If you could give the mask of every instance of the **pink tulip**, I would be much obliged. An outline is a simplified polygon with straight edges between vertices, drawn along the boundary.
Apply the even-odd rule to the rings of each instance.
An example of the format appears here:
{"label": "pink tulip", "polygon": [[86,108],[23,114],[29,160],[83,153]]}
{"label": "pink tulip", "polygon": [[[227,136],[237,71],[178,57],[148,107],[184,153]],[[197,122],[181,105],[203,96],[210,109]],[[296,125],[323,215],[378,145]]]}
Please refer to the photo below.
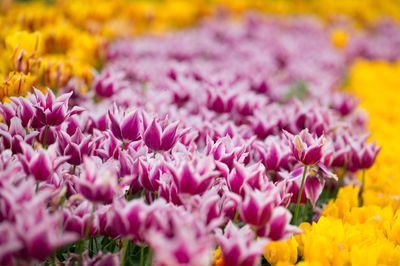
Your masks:
{"label": "pink tulip", "polygon": [[268,242],[266,239],[262,239],[254,240],[255,235],[248,225],[246,225],[240,229],[235,225],[231,222],[229,222],[225,229],[223,234],[221,229],[217,230],[215,235],[216,241],[221,247],[224,263],[227,265],[239,265],[237,266],[259,265],[261,257],[264,251],[264,248]]}
{"label": "pink tulip", "polygon": [[115,194],[117,189],[117,177],[115,169],[111,163],[106,164],[102,165],[96,162],[94,158],[86,157],[84,160],[83,171],[80,178],[76,178],[77,188],[78,186],[78,192],[82,194],[86,198],[91,201],[96,202],[100,202],[107,203],[111,201]]}

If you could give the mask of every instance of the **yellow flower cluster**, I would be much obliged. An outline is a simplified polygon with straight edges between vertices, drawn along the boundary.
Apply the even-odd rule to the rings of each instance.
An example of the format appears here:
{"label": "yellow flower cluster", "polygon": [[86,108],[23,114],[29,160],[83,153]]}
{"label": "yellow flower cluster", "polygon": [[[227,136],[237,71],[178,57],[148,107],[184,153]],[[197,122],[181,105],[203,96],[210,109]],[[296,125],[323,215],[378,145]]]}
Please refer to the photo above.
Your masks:
{"label": "yellow flower cluster", "polygon": [[215,1],[211,1],[231,7],[233,11],[242,12],[251,9],[255,9],[272,14],[282,14],[286,15],[297,14],[313,14],[328,19],[334,19],[338,14],[350,17],[360,23],[363,23],[375,20],[383,15],[392,17],[398,20],[400,19],[400,0],[394,0],[379,1],[373,0],[291,0],[276,0],[272,1],[258,0],[217,0]]}
{"label": "yellow flower cluster", "polygon": [[365,186],[363,193],[363,206],[359,207],[359,187],[348,186],[340,189],[336,200],[329,202],[317,223],[309,224],[304,222],[300,227],[306,234],[297,235],[285,242],[272,242],[266,248],[265,257],[272,265],[293,265],[297,260],[297,254],[305,259],[297,265],[400,265],[400,211],[399,207],[400,193],[400,159],[398,155],[400,151],[400,142],[398,135],[400,128],[400,99],[397,94],[400,87],[400,63],[393,64],[382,62],[375,62],[359,61],[351,69],[349,89],[355,92],[361,99],[361,107],[366,109],[370,116],[370,126],[373,136],[383,147],[374,166],[367,171]]}
{"label": "yellow flower cluster", "polygon": [[206,13],[202,9],[205,5],[198,1],[170,0],[166,1],[90,0],[84,1],[76,0],[60,1],[50,5],[42,1],[34,1],[26,3],[12,3],[12,1],[0,1],[0,100],[8,96],[15,96],[24,95],[31,89],[33,85],[39,88],[48,87],[56,89],[71,83],[83,93],[93,79],[93,69],[100,68],[104,57],[105,48],[113,38],[130,36],[147,31],[160,32],[173,28],[186,26],[196,21]]}
{"label": "yellow flower cluster", "polygon": [[372,132],[372,137],[383,147],[372,169],[367,171],[366,188],[364,195],[365,201],[365,205],[370,205],[374,204],[383,207],[389,205],[396,209],[399,207],[400,194],[400,158],[398,155],[400,151],[400,138],[397,136],[400,129],[400,100],[398,96],[398,91],[400,87],[400,63],[392,64],[381,62],[369,63],[371,62],[359,61],[353,68],[351,75],[351,80],[350,89],[354,91],[361,99],[361,107],[368,111],[370,117],[369,127]]}
{"label": "yellow flower cluster", "polygon": [[[344,14],[360,22],[366,22],[374,19],[382,15],[387,15],[400,20],[399,0],[378,1],[372,0],[276,0],[272,1],[256,0],[160,0],[156,1],[142,0],[133,1],[125,0],[110,1],[106,0],[71,0],[67,1],[59,0],[49,1],[55,4],[46,4],[47,1],[32,1],[23,3],[15,3],[11,0],[1,0],[0,8],[0,100],[7,96],[25,95],[31,84],[40,88],[48,86],[54,89],[65,86],[69,82],[83,92],[87,89],[93,77],[92,70],[100,67],[104,57],[105,46],[115,37],[124,37],[150,31],[157,33],[189,25],[197,21],[203,16],[216,13],[223,7],[238,13],[252,9],[256,9],[263,12],[277,14],[288,14],[309,13],[321,16],[329,19],[338,14]],[[346,32],[334,31],[332,35],[332,40],[337,47],[343,47],[347,41]]]}

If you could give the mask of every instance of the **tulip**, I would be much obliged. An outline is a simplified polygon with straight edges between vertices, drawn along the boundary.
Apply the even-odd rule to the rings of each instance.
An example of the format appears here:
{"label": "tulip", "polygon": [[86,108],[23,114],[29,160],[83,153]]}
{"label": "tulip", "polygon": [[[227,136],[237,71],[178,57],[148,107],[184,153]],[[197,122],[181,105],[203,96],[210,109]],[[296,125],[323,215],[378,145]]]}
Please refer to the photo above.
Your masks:
{"label": "tulip", "polygon": [[254,143],[253,147],[255,151],[268,171],[276,171],[282,168],[287,170],[291,164],[291,150],[287,146],[283,144],[279,137],[272,136],[266,138],[265,142],[258,142]]}
{"label": "tulip", "polygon": [[31,258],[40,260],[44,260],[47,256],[51,255],[54,251],[61,247],[78,239],[77,235],[73,233],[65,232],[62,235],[59,229],[60,217],[56,214],[49,214],[40,207],[36,206],[35,208],[25,210],[24,216],[18,215],[15,224],[15,230],[22,242],[23,246],[19,253],[22,258]]}
{"label": "tulip", "polygon": [[245,185],[249,185],[253,188],[261,188],[266,180],[265,171],[264,166],[260,163],[247,167],[239,163],[235,163],[233,170],[229,172],[226,170],[220,170],[225,178],[227,185],[230,191],[239,195],[244,196],[244,189]]}
{"label": "tulip", "polygon": [[148,210],[142,199],[137,199],[127,202],[122,199],[120,199],[113,202],[111,206],[110,212],[107,216],[106,232],[114,232],[118,235],[130,237],[133,241],[138,242],[143,242],[143,226],[144,220],[147,214]]}
{"label": "tulip", "polygon": [[130,86],[128,82],[124,80],[125,76],[125,73],[121,71],[110,69],[106,70],[104,70],[93,82],[93,87],[97,95],[108,98],[109,97],[110,97],[115,93],[128,86]]}
{"label": "tulip", "polygon": [[322,159],[323,155],[323,149],[326,141],[323,135],[317,139],[315,134],[310,134],[307,129],[303,129],[298,135],[294,136],[285,130],[284,133],[289,141],[293,156],[302,163],[307,166],[316,164]]}
{"label": "tulip", "polygon": [[17,112],[18,106],[16,102],[14,101],[10,102],[12,103],[0,103],[0,114],[2,118],[7,125],[8,126],[10,126],[11,120],[13,118],[17,116]]}
{"label": "tulip", "polygon": [[4,148],[11,149],[14,154],[23,152],[22,151],[21,145],[26,144],[32,145],[35,137],[40,133],[33,131],[28,134],[26,129],[22,125],[22,121],[17,117],[13,117],[15,118],[11,118],[9,127],[8,129],[0,127],[0,134],[2,137]]}
{"label": "tulip", "polygon": [[249,117],[249,123],[254,133],[258,138],[262,140],[269,136],[274,135],[278,133],[284,117],[277,107],[273,107],[274,105],[271,107],[260,110],[255,111],[253,116]]}
{"label": "tulip", "polygon": [[58,137],[57,140],[59,153],[65,156],[69,156],[68,163],[75,166],[80,165],[83,161],[83,157],[91,155],[94,147],[94,142],[91,137],[92,136],[87,135],[87,136],[83,135],[81,129],[77,128],[75,132],[72,136],[68,135],[64,130],[58,129],[56,133]]}
{"label": "tulip", "polygon": [[216,189],[211,189],[207,191],[201,196],[197,195],[183,199],[183,204],[188,211],[195,215],[198,215],[199,219],[207,226],[207,230],[211,232],[226,222],[226,218],[222,216],[224,216],[226,208],[230,208],[229,207],[230,202],[223,197],[221,197]]}
{"label": "tulip", "polygon": [[253,93],[249,92],[246,94],[240,96],[242,97],[238,97],[235,103],[235,109],[240,115],[245,116],[252,116],[256,110],[260,109],[261,107],[266,105],[267,101],[267,99],[263,97],[257,97],[257,95]]}
{"label": "tulip", "polygon": [[159,182],[159,197],[164,199],[168,202],[170,202],[178,206],[182,204],[178,189],[170,173],[163,175],[161,175],[158,184]]}
{"label": "tulip", "polygon": [[346,131],[342,133],[338,133],[334,134],[333,139],[333,152],[332,157],[331,166],[336,167],[345,168],[351,167],[350,163],[351,157],[351,148],[348,142],[349,137]]}
{"label": "tulip", "polygon": [[23,127],[27,127],[31,126],[29,124],[35,114],[35,110],[31,102],[27,99],[23,97],[11,97],[11,101],[17,106],[16,111],[17,116],[21,119],[21,122]]}
{"label": "tulip", "polygon": [[224,164],[231,170],[233,167],[235,162],[240,161],[244,161],[248,154],[246,151],[248,147],[247,143],[243,145],[238,144],[234,143],[234,139],[229,136],[227,136],[220,138],[215,142],[208,136],[207,137],[206,155],[212,155],[215,160]]}
{"label": "tulip", "polygon": [[108,116],[111,122],[110,127],[111,131],[115,137],[125,143],[131,142],[140,139],[140,135],[142,123],[140,117],[138,110],[136,110],[126,113],[118,110],[116,106],[114,106],[114,112],[108,112]]}
{"label": "tulip", "polygon": [[22,149],[22,154],[19,154],[18,157],[27,175],[28,174],[32,174],[34,178],[38,181],[46,181],[50,179],[52,175],[56,172],[59,167],[68,160],[68,156],[58,156],[56,152],[56,145],[51,145],[48,150],[44,150],[40,146],[35,152],[30,145],[23,144]]}
{"label": "tulip", "polygon": [[215,166],[213,158],[208,157],[202,158],[196,158],[190,161],[183,161],[179,166],[167,165],[170,172],[172,174],[173,180],[180,193],[193,195],[198,194],[203,194],[210,186],[212,181],[218,174],[218,172],[214,170]]}
{"label": "tulip", "polygon": [[313,208],[315,208],[315,205],[318,199],[322,192],[325,185],[325,179],[321,178],[317,176],[309,176],[306,180],[304,185],[305,195],[307,199],[309,199],[312,204]]}
{"label": "tulip", "polygon": [[139,157],[138,161],[139,181],[143,188],[144,188],[148,191],[150,191],[154,192],[158,191],[159,186],[159,182],[161,175],[166,172],[162,169],[164,168],[162,162],[155,160],[148,162],[143,162]]}
{"label": "tulip", "polygon": [[223,234],[221,229],[216,230],[215,236],[216,242],[220,245],[222,252],[225,265],[250,266],[260,265],[260,255],[263,254],[264,248],[268,241],[262,238],[254,241],[254,234],[250,227],[246,225],[241,228],[239,228],[231,222],[230,221],[226,227]]}
{"label": "tulip", "polygon": [[376,145],[376,141],[375,141],[371,143],[360,142],[356,142],[352,141],[353,142],[350,142],[352,157],[351,158],[351,164],[353,168],[360,169],[367,169],[371,167],[375,161],[376,158],[381,149],[381,147],[377,147]]}
{"label": "tulip", "polygon": [[218,113],[225,113],[229,112],[233,109],[235,101],[235,100],[238,96],[238,93],[224,88],[219,88],[221,87],[217,85],[215,88],[206,90],[208,98],[207,105],[208,108]]}
{"label": "tulip", "polygon": [[[63,208],[63,227],[65,231],[74,232],[79,234],[82,239],[85,235],[85,231],[88,226],[91,214],[92,204],[94,204],[87,201],[83,201],[77,206],[73,208],[72,207],[68,208]],[[90,222],[91,224],[90,229],[87,236],[92,236],[96,235],[99,231],[99,220],[96,214]]]}
{"label": "tulip", "polygon": [[[294,113],[290,114],[294,117],[294,121],[291,125],[292,131],[296,132],[298,131],[302,131],[306,129],[314,135],[313,137],[318,136],[318,137],[322,136],[325,132],[329,132],[332,126],[332,121],[331,112],[326,108],[321,106],[307,105],[303,104],[303,105],[298,104],[298,102],[294,103],[300,106],[295,106],[291,111]],[[305,136],[308,134],[303,134],[300,132],[301,137],[305,142],[308,137]]]}
{"label": "tulip", "polygon": [[0,264],[3,265],[12,265],[13,263],[13,256],[23,247],[23,243],[21,241],[18,237],[12,224],[7,222],[2,222],[0,225]]}
{"label": "tulip", "polygon": [[[213,242],[206,230],[205,226],[196,219],[192,214],[177,208],[167,205],[161,202],[157,202],[158,207],[148,213],[152,214],[147,218],[149,222],[152,221],[152,225],[150,225],[145,236],[146,240],[154,252],[154,265],[163,265],[168,266],[183,265],[204,266],[210,264],[211,251]],[[156,210],[160,208],[162,210]]]}
{"label": "tulip", "polygon": [[337,93],[333,95],[332,96],[332,103],[331,103],[334,110],[338,112],[340,115],[345,116],[349,115],[356,108],[359,103],[355,98],[351,95],[347,93]]}
{"label": "tulip", "polygon": [[69,117],[73,115],[78,114],[84,111],[84,109],[80,107],[76,106],[69,110],[68,103],[72,93],[64,94],[57,98],[51,90],[47,87],[47,95],[44,95],[39,89],[34,89],[34,94],[28,94],[28,99],[32,104],[35,109],[35,115],[32,121],[32,127],[37,128],[45,126],[58,126],[63,122]]}
{"label": "tulip", "polygon": [[117,186],[117,177],[115,169],[111,163],[102,165],[100,165],[96,162],[94,158],[86,157],[84,160],[84,164],[83,166],[84,170],[79,178],[77,178],[76,183],[78,188],[78,192],[82,194],[86,198],[91,201],[96,202],[100,202],[107,203],[111,201],[114,196],[116,192]]}
{"label": "tulip", "polygon": [[154,118],[151,123],[144,132],[143,136],[144,144],[155,152],[160,151],[167,151],[171,149],[175,145],[177,141],[180,136],[180,132],[178,131],[179,121],[177,121],[168,125],[167,122],[167,118],[161,122],[155,118]]}
{"label": "tulip", "polygon": [[302,233],[302,231],[296,226],[289,225],[292,217],[289,211],[285,208],[281,207],[278,207],[274,209],[269,225],[267,237],[273,241],[284,241],[289,239],[295,234]]}
{"label": "tulip", "polygon": [[[119,142],[118,141],[111,132],[101,132],[97,138],[93,140],[92,144],[91,142],[91,147],[96,147],[96,149],[93,149],[93,154],[103,159],[104,160],[106,160],[110,158],[117,159],[120,154],[121,148],[118,147]],[[88,140],[90,140],[90,138],[88,135]]]}
{"label": "tulip", "polygon": [[267,224],[270,218],[271,218],[272,212],[276,205],[276,196],[274,191],[265,191],[253,190],[246,186],[245,193],[245,197],[243,202],[239,204],[239,212],[241,219],[248,224],[258,228],[262,227]]}
{"label": "tulip", "polygon": [[269,243],[265,248],[264,256],[269,263],[273,265],[284,262],[288,262],[292,264],[296,263],[298,259],[298,250],[297,250],[299,245],[294,237],[293,236],[290,240],[284,241],[274,241]]}

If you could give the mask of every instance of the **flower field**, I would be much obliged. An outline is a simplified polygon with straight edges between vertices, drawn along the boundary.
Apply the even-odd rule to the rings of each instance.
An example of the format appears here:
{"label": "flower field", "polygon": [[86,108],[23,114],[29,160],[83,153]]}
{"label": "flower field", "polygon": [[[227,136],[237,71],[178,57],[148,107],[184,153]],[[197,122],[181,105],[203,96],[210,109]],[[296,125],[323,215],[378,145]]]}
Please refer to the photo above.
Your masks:
{"label": "flower field", "polygon": [[282,0],[266,1],[182,0],[148,1],[119,0],[115,1],[17,1],[3,0],[0,6],[0,265],[158,265],[162,266],[197,265],[229,266],[268,265],[400,265],[400,141],[400,101],[398,95],[400,84],[400,2],[396,0],[384,1]]}

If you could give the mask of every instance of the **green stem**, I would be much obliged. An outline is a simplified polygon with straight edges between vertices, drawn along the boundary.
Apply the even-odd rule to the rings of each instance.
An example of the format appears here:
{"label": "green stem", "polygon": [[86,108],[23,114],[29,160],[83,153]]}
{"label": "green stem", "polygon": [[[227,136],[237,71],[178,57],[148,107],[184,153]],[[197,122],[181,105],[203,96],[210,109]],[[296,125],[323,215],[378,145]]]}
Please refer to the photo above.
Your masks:
{"label": "green stem", "polygon": [[93,238],[90,238],[89,241],[88,253],[90,257],[94,254],[93,247]]}
{"label": "green stem", "polygon": [[149,266],[151,266],[152,262],[152,254],[153,252],[150,246],[149,245],[149,250],[147,256],[147,263],[145,263]]}
{"label": "green stem", "polygon": [[94,240],[97,252],[95,253],[98,253],[100,251],[97,239],[95,238]]}
{"label": "green stem", "polygon": [[364,168],[362,171],[362,183],[361,187],[360,200],[360,206],[363,206],[364,202],[363,196],[365,188],[365,172],[366,172]]}
{"label": "green stem", "polygon": [[144,97],[146,97],[147,91],[147,82],[146,81],[142,81],[142,87],[141,85],[142,90],[142,93]]}
{"label": "green stem", "polygon": [[328,202],[326,201],[330,198],[331,194],[330,192],[332,187],[332,181],[329,181],[328,187],[327,188],[324,194],[323,198],[323,202]]}
{"label": "green stem", "polygon": [[47,125],[45,131],[45,133],[43,141],[43,148],[47,149],[45,148],[47,148],[46,143],[49,130],[49,125]]}
{"label": "green stem", "polygon": [[144,266],[144,260],[145,262],[144,257],[144,245],[141,245],[140,252],[140,266]]}
{"label": "green stem", "polygon": [[239,209],[237,209],[234,217],[233,223],[236,224],[238,219],[239,213]]}
{"label": "green stem", "polygon": [[125,147],[126,143],[127,142],[123,142],[122,144],[121,151],[123,151]]}
{"label": "green stem", "polygon": [[39,189],[39,183],[41,182],[37,181],[36,184],[35,194],[36,193],[37,193]]}
{"label": "green stem", "polygon": [[273,181],[274,179],[275,172],[273,171],[271,171],[270,176],[270,180]]}
{"label": "green stem", "polygon": [[297,221],[300,205],[300,204],[302,193],[303,188],[305,180],[307,170],[308,166],[304,166],[304,168],[302,180],[298,196],[297,201],[296,208],[294,216],[293,224],[296,225],[297,225]]}
{"label": "green stem", "polygon": [[75,175],[76,169],[76,165],[73,165],[72,168],[72,175]]}
{"label": "green stem", "polygon": [[93,203],[91,213],[87,224],[85,230],[84,234],[84,238],[81,240],[77,246],[77,250],[76,253],[82,255],[82,254],[84,250],[84,245],[85,241],[87,238],[89,234],[91,227],[92,222],[94,215],[94,214],[96,207],[96,203]]}
{"label": "green stem", "polygon": [[87,226],[86,227],[84,235],[84,239],[87,239],[88,236],[90,231],[92,222],[94,217],[94,213],[96,208],[96,203],[93,203],[92,206],[91,214],[90,215]]}
{"label": "green stem", "polygon": [[61,198],[60,201],[60,205],[62,211],[62,209],[66,199],[66,191]]}
{"label": "green stem", "polygon": [[123,240],[122,255],[120,266],[123,266],[128,265],[127,258],[128,258],[127,254],[128,256],[129,244],[130,240],[127,238]]}
{"label": "green stem", "polygon": [[341,186],[343,182],[344,177],[347,171],[347,167],[346,165],[343,169],[343,171],[337,183],[337,185],[334,192],[333,197],[335,197],[335,199]]}
{"label": "green stem", "polygon": [[307,200],[305,205],[304,208],[302,218],[302,222],[307,222],[307,214],[308,204],[308,200]]}
{"label": "green stem", "polygon": [[156,156],[157,152],[155,151],[154,150],[153,157],[155,160]]}

